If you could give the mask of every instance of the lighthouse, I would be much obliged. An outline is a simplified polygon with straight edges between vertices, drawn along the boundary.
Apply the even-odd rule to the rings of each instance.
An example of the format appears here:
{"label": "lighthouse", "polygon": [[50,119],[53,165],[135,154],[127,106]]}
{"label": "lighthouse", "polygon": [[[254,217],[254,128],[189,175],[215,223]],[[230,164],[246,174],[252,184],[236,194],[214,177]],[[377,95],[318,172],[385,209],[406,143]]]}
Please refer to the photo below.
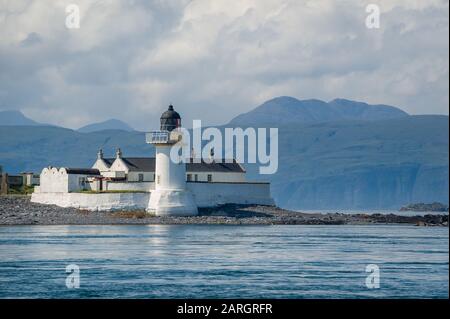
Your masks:
{"label": "lighthouse", "polygon": [[170,155],[171,149],[179,143],[183,143],[183,136],[180,130],[181,124],[181,118],[178,112],[175,111],[172,105],[169,105],[168,110],[161,115],[160,122],[160,130],[158,130],[147,133],[146,140],[147,143],[154,145],[156,151],[154,188],[151,192],[147,211],[153,213],[158,216],[190,216],[197,215],[198,211],[193,194],[186,188],[186,163],[173,161]]}

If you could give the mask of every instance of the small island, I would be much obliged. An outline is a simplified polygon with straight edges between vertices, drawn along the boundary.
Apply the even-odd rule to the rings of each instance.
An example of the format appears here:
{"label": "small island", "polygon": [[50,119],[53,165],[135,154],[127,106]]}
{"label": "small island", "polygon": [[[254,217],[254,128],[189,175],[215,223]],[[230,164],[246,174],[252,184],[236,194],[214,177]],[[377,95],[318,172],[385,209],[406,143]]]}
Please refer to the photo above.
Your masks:
{"label": "small island", "polygon": [[354,214],[334,213],[307,213],[292,211],[269,205],[248,205],[228,204],[199,209],[198,216],[158,216],[149,213],[144,210],[90,211],[72,207],[62,207],[30,202],[30,196],[24,195],[2,195],[0,199],[0,225],[103,225],[136,224],[209,224],[232,225],[355,225],[398,224],[418,226],[441,226],[448,227],[448,214],[427,214],[423,216],[405,216],[390,214],[370,214],[358,213]]}
{"label": "small island", "polygon": [[449,208],[447,205],[437,202],[427,204],[425,203],[417,203],[408,205],[400,208],[400,211],[424,212],[449,212]]}

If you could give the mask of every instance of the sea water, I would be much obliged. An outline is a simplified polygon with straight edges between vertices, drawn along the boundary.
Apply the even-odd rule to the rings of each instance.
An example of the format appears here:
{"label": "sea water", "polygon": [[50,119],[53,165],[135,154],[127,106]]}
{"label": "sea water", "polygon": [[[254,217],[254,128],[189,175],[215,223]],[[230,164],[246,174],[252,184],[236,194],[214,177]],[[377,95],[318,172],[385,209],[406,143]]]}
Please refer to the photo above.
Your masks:
{"label": "sea water", "polygon": [[[445,227],[423,227],[396,225],[346,226],[314,226],[292,225],[262,226],[190,225],[146,225],[110,226],[0,226],[0,298],[449,298],[449,230]],[[367,277],[378,274],[370,272],[374,265],[379,269],[379,289],[367,283]],[[78,275],[79,288],[70,283],[77,282],[67,277]],[[73,272],[75,266],[80,272]]]}

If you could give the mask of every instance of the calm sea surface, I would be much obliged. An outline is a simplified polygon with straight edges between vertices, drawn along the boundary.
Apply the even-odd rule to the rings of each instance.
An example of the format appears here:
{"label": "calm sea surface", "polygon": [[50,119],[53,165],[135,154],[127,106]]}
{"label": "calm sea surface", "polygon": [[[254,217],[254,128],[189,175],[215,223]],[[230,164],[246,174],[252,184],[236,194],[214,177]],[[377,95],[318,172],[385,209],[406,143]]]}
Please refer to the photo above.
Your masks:
{"label": "calm sea surface", "polygon": [[[383,298],[449,298],[449,229],[442,227],[423,227],[388,225],[382,226],[246,226],[192,225],[168,226],[0,226],[0,298],[245,298]],[[380,270],[380,288],[370,289],[365,286],[367,264],[376,264]],[[66,267],[70,264],[77,264],[80,270],[80,289],[66,288]]]}

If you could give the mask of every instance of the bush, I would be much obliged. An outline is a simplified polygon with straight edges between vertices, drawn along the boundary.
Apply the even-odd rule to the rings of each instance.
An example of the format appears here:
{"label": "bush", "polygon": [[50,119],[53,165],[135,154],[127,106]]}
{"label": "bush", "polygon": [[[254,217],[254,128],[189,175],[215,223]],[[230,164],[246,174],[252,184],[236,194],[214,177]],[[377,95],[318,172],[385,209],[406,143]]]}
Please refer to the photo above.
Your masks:
{"label": "bush", "polygon": [[24,185],[25,186],[17,187],[10,187],[8,190],[8,194],[25,195],[32,194],[34,191],[34,186],[30,186]]}

